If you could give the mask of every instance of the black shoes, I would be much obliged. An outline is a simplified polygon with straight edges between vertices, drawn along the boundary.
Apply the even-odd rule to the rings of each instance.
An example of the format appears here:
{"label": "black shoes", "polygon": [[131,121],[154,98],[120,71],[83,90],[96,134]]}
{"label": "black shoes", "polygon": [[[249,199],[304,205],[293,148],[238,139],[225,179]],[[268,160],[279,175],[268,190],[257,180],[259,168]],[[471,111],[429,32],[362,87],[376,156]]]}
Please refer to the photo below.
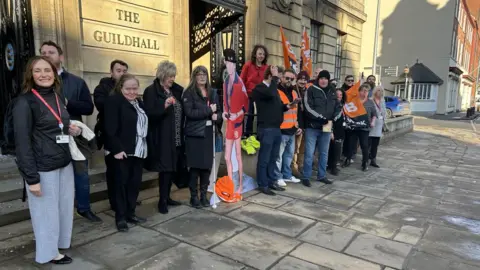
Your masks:
{"label": "black shoes", "polygon": [[170,198],[168,198],[167,203],[168,206],[177,206],[181,205],[181,203]]}
{"label": "black shoes", "polygon": [[338,176],[339,172],[338,168],[335,167],[335,168],[330,169],[330,174],[335,175],[333,176]]}
{"label": "black shoes", "polygon": [[202,194],[200,197],[200,203],[202,207],[209,207],[210,205],[209,201],[207,200],[207,196]]}
{"label": "black shoes", "polygon": [[158,209],[159,213],[163,214],[167,214],[168,213],[168,209],[167,204],[169,204],[165,202],[163,203],[159,202],[158,207]]}
{"label": "black shoes", "polygon": [[191,206],[198,209],[202,207],[200,203],[200,201],[197,196],[192,196],[190,200],[190,202]]}
{"label": "black shoes", "polygon": [[318,179],[318,181],[326,184],[330,184],[334,183],[327,178],[328,177],[324,177],[320,179]]}
{"label": "black shoes", "polygon": [[366,172],[367,170],[368,172],[368,167],[366,162],[362,162],[362,171]]}
{"label": "black shoes", "polygon": [[342,167],[346,168],[344,167],[349,167],[351,164],[351,159],[346,158],[342,166]]}
{"label": "black shoes", "polygon": [[64,257],[60,259],[56,260],[51,260],[50,263],[60,265],[64,265],[69,264],[73,262],[73,259],[66,255],[64,255]]}
{"label": "black shoes", "polygon": [[119,220],[121,221],[117,221],[116,224],[117,230],[120,232],[127,232],[129,229],[127,222],[124,220]]}
{"label": "black shoes", "polygon": [[101,219],[97,216],[90,210],[83,212],[78,212],[77,210],[77,213],[81,216],[85,218],[91,222],[96,223],[101,223],[102,221],[102,219]]}
{"label": "black shoes", "polygon": [[259,187],[258,190],[263,193],[270,196],[274,196],[277,194],[275,193],[268,187]]}
{"label": "black shoes", "polygon": [[306,179],[301,179],[302,184],[307,187],[311,187],[311,185],[310,180]]}
{"label": "black shoes", "polygon": [[284,188],[280,186],[275,182],[273,183],[268,187],[271,189],[277,191],[285,191],[285,188]]}
{"label": "black shoes", "polygon": [[377,168],[381,168],[380,167],[376,162],[376,159],[371,159],[370,166]]}
{"label": "black shoes", "polygon": [[146,222],[146,219],[141,217],[139,217],[135,215],[132,216],[127,218],[126,220],[128,223],[137,224],[141,224]]}

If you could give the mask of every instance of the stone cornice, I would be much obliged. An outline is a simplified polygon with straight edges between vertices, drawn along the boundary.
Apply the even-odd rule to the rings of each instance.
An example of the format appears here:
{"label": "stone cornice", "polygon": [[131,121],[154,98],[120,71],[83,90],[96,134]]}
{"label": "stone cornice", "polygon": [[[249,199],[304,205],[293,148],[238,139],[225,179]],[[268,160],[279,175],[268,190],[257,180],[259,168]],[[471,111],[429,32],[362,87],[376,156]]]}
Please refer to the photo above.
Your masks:
{"label": "stone cornice", "polygon": [[366,22],[367,16],[362,9],[361,10],[353,5],[352,2],[355,0],[323,0],[321,1],[327,2],[331,5],[332,5],[338,8],[355,17],[362,23]]}

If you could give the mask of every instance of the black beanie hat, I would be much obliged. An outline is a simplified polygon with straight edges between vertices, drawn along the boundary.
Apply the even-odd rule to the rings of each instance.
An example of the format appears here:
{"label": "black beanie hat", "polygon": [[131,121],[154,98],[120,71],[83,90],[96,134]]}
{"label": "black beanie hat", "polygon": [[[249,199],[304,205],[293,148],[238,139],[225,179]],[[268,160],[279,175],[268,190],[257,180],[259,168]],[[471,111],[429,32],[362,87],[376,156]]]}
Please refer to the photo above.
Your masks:
{"label": "black beanie hat", "polygon": [[318,75],[317,79],[323,78],[327,78],[325,79],[330,80],[330,73],[326,70],[322,70]]}

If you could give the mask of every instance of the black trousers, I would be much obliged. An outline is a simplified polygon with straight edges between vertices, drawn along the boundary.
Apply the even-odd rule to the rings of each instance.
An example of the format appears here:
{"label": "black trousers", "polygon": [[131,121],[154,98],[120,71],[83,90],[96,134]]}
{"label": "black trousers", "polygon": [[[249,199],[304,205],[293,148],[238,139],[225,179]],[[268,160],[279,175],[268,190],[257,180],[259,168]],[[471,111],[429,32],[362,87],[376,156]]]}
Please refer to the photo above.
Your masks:
{"label": "black trousers", "polygon": [[177,178],[177,173],[175,172],[161,172],[160,171],[158,180],[159,190],[159,201],[158,205],[166,205],[167,201],[170,197],[170,193],[172,184],[176,176]]}
{"label": "black trousers", "polygon": [[348,152],[347,158],[351,159],[352,158],[357,147],[356,146],[357,141],[359,142],[362,153],[362,164],[367,162],[368,160],[369,150],[368,145],[369,131],[357,130],[353,130],[355,131],[350,131],[350,135],[348,147],[349,147]]}
{"label": "black trousers", "polygon": [[337,163],[339,162],[341,154],[342,148],[341,150],[342,146],[343,140],[339,139],[340,140],[330,140],[330,144],[328,156],[328,160],[327,165],[328,169],[334,169],[337,167]]}
{"label": "black trousers", "polygon": [[342,153],[344,157],[347,157],[349,154],[350,149],[353,147],[353,155],[356,155],[357,150],[358,146],[358,140],[356,137],[352,143],[350,138],[354,132],[355,131],[349,130],[345,130],[345,138],[343,141],[343,148]]}
{"label": "black trousers", "polygon": [[115,198],[116,191],[115,190],[115,160],[114,156],[111,154],[105,156],[106,172],[106,178],[108,197],[110,205],[112,210],[115,211],[116,207]]}
{"label": "black trousers", "polygon": [[370,151],[369,158],[373,160],[374,159],[376,159],[378,148],[380,140],[380,137],[369,137],[369,147]]}
{"label": "black trousers", "polygon": [[252,114],[245,117],[247,118],[244,121],[245,126],[244,127],[244,136],[248,137],[253,134],[254,114],[255,114],[254,105],[254,99],[249,97],[249,103],[248,114]]}
{"label": "black trousers", "polygon": [[124,220],[128,217],[134,216],[135,212],[136,204],[142,180],[143,166],[143,159],[131,156],[120,160],[115,159],[113,162],[115,171],[115,198],[116,206],[115,217],[116,221]]}
{"label": "black trousers", "polygon": [[204,169],[190,168],[190,172],[189,170],[190,176],[189,185],[191,196],[192,197],[196,197],[197,195],[198,178],[200,178],[200,192],[202,196],[206,196],[206,194],[208,187],[209,183],[210,171],[209,169]]}

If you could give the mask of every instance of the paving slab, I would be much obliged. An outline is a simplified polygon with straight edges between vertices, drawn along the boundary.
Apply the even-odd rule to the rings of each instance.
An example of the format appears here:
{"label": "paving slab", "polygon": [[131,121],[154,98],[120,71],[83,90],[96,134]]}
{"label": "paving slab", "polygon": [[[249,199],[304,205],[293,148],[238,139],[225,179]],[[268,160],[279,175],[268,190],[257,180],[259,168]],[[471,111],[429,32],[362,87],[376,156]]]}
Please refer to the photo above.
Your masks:
{"label": "paving slab", "polygon": [[330,224],[326,223],[319,222],[298,237],[301,240],[312,244],[339,251],[343,250],[354,236],[357,233],[353,230],[347,229]]}
{"label": "paving slab", "polygon": [[409,257],[404,270],[448,270],[450,261],[447,259],[430,254],[418,251],[414,251]]}
{"label": "paving slab", "polygon": [[386,199],[388,201],[396,202],[405,204],[410,205],[418,206],[424,208],[434,208],[438,205],[440,201],[438,199],[412,194],[401,192],[393,192],[393,193],[389,195]]}
{"label": "paving slab", "polygon": [[[419,208],[414,206],[405,204],[388,202],[380,208],[380,209],[375,215],[375,217],[382,218],[402,223],[403,224],[415,226],[420,227],[424,226],[432,215],[433,210],[430,210],[430,213],[426,212]],[[421,211],[423,212],[416,212]]]}
{"label": "paving slab", "polygon": [[474,219],[480,217],[480,205],[474,205],[476,204],[471,205],[454,203],[450,202],[442,202],[436,209],[435,213],[438,214],[443,214],[447,213],[453,215],[459,215],[465,217]]}
{"label": "paving slab", "polygon": [[370,217],[365,215],[359,214],[355,214],[345,227],[361,232],[377,235],[386,238],[390,238],[394,236],[396,232],[400,229],[401,225],[400,223],[395,222],[384,219],[374,217]]}
{"label": "paving slab", "polygon": [[0,241],[19,236],[29,233],[32,233],[33,231],[31,220],[26,220],[24,221],[8,225],[1,227],[0,232]]}
{"label": "paving slab", "polygon": [[71,246],[76,247],[95,240],[117,232],[114,218],[105,214],[101,213],[97,215],[104,221],[101,223],[93,223],[83,218],[77,219],[74,220],[72,235],[72,242]]}
{"label": "paving slab", "polygon": [[480,220],[467,218],[457,215],[442,215],[440,216],[433,216],[429,221],[430,223],[444,226],[453,228],[458,230],[472,233],[480,236]]}
{"label": "paving slab", "polygon": [[425,229],[412,226],[406,225],[401,227],[400,231],[398,233],[394,238],[395,241],[397,241],[414,245],[419,241],[422,236],[424,230]]}
{"label": "paving slab", "polygon": [[367,234],[362,234],[355,239],[346,250],[345,253],[371,261],[384,265],[396,268],[401,269],[407,256],[411,249],[411,245],[396,242]]}
{"label": "paving slab", "polygon": [[[99,270],[105,270],[110,269],[101,263],[95,261],[95,259],[90,258],[82,254],[75,249],[71,249],[63,252],[72,258],[73,262],[67,266],[70,269],[78,269]],[[23,256],[25,259],[32,262],[41,269],[58,270],[65,269],[65,265],[46,264],[42,265],[34,262],[35,256],[35,252]]]}
{"label": "paving slab", "polygon": [[173,246],[178,242],[174,239],[170,238],[163,235],[158,232],[138,226],[132,228],[126,233],[116,233],[82,246],[77,249],[84,256],[99,263],[115,269],[120,265],[125,268],[132,266],[149,258],[156,254]]}
{"label": "paving slab", "polygon": [[[333,191],[325,187],[317,188],[313,186],[309,188],[302,185],[295,185],[295,187],[289,188],[282,192],[279,192],[281,195],[308,201],[316,201],[332,192]],[[312,185],[315,182],[316,181],[312,181]]]}
{"label": "paving slab", "polygon": [[35,244],[34,237],[33,233],[26,233],[28,234],[21,235],[16,237],[10,238],[0,241],[0,262],[11,259],[15,257],[29,253],[35,249]]}
{"label": "paving slab", "polygon": [[324,221],[330,223],[338,225],[342,224],[354,214],[352,212],[344,211],[337,209],[313,203],[303,201],[299,200],[294,201],[290,202],[283,206],[278,209],[284,211],[309,218],[312,218],[320,221]]}
{"label": "paving slab", "polygon": [[132,267],[128,268],[128,270],[153,270],[182,269],[194,270],[215,269],[226,269],[239,270],[244,268],[244,265],[227,258],[198,248],[184,243],[181,243],[156,255]]}
{"label": "paving slab", "polygon": [[221,215],[202,210],[197,210],[181,216],[156,226],[152,228],[163,233],[191,244],[206,249],[223,241],[242,231],[248,227],[246,224]]}
{"label": "paving slab", "polygon": [[[280,196],[282,195],[278,194],[275,196],[271,196],[261,193],[259,193],[259,194],[251,196],[245,199],[246,201],[251,202],[273,208],[276,208],[289,202],[293,200],[294,199],[290,197]],[[294,188],[296,187],[291,187]]]}
{"label": "paving slab", "polygon": [[480,206],[480,197],[478,196],[467,195],[451,194],[447,193],[449,194],[444,194],[443,198],[442,196],[442,201],[446,201],[455,203],[460,204],[475,205]]}
{"label": "paving slab", "polygon": [[158,209],[158,198],[153,198],[142,202],[142,205],[137,206],[136,213],[138,216],[146,218],[148,220],[141,226],[148,227],[152,227],[161,223],[172,219],[176,217],[190,212],[194,210],[194,209],[190,207],[185,205],[175,206],[170,206],[168,209],[168,214],[159,214]]}
{"label": "paving slab", "polygon": [[435,225],[431,225],[427,230],[424,236],[417,245],[418,250],[445,258],[448,258],[455,261],[474,265],[480,268],[480,236],[460,231],[450,228]]}
{"label": "paving slab", "polygon": [[305,230],[309,226],[315,222],[314,220],[294,215],[282,211],[255,204],[250,204],[228,214],[229,217],[243,221],[247,223],[280,233],[288,236],[295,237]]}
{"label": "paving slab", "polygon": [[354,206],[351,209],[352,211],[369,215],[372,215],[376,213],[385,203],[385,201],[367,197],[364,198],[364,199],[359,202]]}
{"label": "paving slab", "polygon": [[369,262],[334,251],[313,245],[312,244],[304,243],[293,251],[290,255],[300,259],[306,261],[329,268],[336,270],[379,270],[381,269],[380,265]]}
{"label": "paving slab", "polygon": [[261,229],[254,228],[250,228],[231,238],[210,250],[221,255],[235,260],[252,267],[259,269],[266,269],[288,253],[298,245],[300,241]]}
{"label": "paving slab", "polygon": [[333,189],[350,193],[380,199],[385,199],[391,192],[390,190],[382,189],[375,188],[363,185],[360,185],[347,182],[337,182],[332,185]]}
{"label": "paving slab", "polygon": [[335,191],[320,199],[317,203],[337,208],[344,210],[348,210],[350,208],[362,199],[364,198],[363,196],[355,195],[354,194],[337,191]]}
{"label": "paving slab", "polygon": [[287,256],[278,262],[275,266],[270,269],[272,270],[329,270],[328,268],[313,264],[293,257]]}
{"label": "paving slab", "polygon": [[15,259],[3,262],[0,265],[0,270],[38,270],[41,269],[33,265],[34,262],[30,263],[26,261],[21,259],[22,258],[19,258]]}

